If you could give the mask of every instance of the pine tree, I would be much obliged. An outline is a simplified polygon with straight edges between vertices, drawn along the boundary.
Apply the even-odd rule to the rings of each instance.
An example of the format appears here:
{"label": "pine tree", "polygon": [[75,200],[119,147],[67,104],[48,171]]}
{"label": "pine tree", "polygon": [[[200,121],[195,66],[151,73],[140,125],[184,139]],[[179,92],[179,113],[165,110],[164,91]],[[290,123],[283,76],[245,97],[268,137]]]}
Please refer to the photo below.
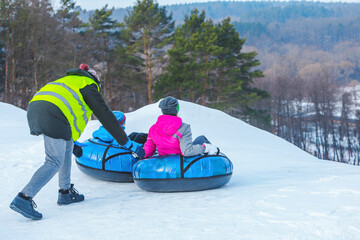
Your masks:
{"label": "pine tree", "polygon": [[245,39],[241,39],[233,24],[230,24],[230,18],[227,18],[217,25],[217,44],[221,49],[216,56],[218,60],[218,65],[215,72],[216,80],[216,90],[214,95],[217,99],[213,98],[213,105],[219,108],[234,114],[248,121],[253,117],[258,118],[262,118],[266,121],[270,120],[264,112],[258,111],[251,106],[257,101],[268,96],[267,92],[252,87],[253,80],[256,78],[263,77],[263,73],[258,70],[251,70],[261,63],[255,58],[258,53],[254,52],[243,53],[242,49]]}
{"label": "pine tree", "polygon": [[76,4],[74,0],[61,0],[60,3],[61,6],[57,12],[57,13],[62,20],[62,23],[64,27],[72,20],[74,20],[74,18],[80,14],[80,12],[76,10]]}
{"label": "pine tree", "polygon": [[173,39],[173,47],[168,50],[169,60],[169,64],[166,69],[166,73],[159,79],[155,86],[156,97],[160,97],[163,95],[171,95],[194,102],[205,99],[202,97],[207,88],[209,68],[211,68],[211,51],[213,50],[215,39],[214,31],[211,20],[205,22],[205,14],[204,10],[200,15],[198,9],[191,10],[190,16],[185,16],[184,24],[176,28]]}
{"label": "pine tree", "polygon": [[124,19],[127,26],[133,33],[132,37],[136,47],[142,52],[145,68],[145,72],[147,87],[148,103],[152,103],[153,68],[154,60],[159,58],[165,51],[165,46],[168,42],[167,40],[173,31],[174,23],[172,20],[172,14],[168,15],[165,7],[160,8],[156,1],[152,0],[137,0],[136,4]]}
{"label": "pine tree", "polygon": [[96,36],[91,38],[94,42],[95,40],[94,55],[98,57],[95,61],[105,63],[105,69],[100,69],[100,72],[102,72],[102,78],[104,93],[105,96],[109,97],[110,102],[113,97],[113,86],[114,84],[112,76],[112,67],[113,61],[111,57],[111,52],[114,51],[114,46],[118,45],[118,36],[120,33],[120,29],[122,25],[117,23],[117,21],[112,19],[111,16],[114,9],[107,9],[107,3],[103,8],[99,10],[95,10],[94,15],[90,16],[89,20],[88,31]]}
{"label": "pine tree", "polygon": [[[120,37],[121,43],[117,45],[114,52],[113,51],[111,57],[114,61],[113,74],[120,80],[116,82],[116,88],[114,99],[114,107],[120,109],[124,109],[128,108],[131,112],[133,106],[137,108],[146,104],[147,103],[146,96],[143,89],[146,89],[146,84],[143,80],[143,75],[141,71],[143,64],[142,60],[136,53],[132,42],[131,41],[131,33],[128,28],[121,31]],[[131,97],[133,101],[128,101]]]}
{"label": "pine tree", "polygon": [[191,11],[191,16],[185,16],[184,24],[175,30],[173,48],[168,51],[169,57],[169,64],[166,69],[166,72],[158,81],[155,86],[156,97],[160,97],[163,95],[172,95],[195,102],[199,102],[203,105],[207,104],[232,113],[239,112],[237,116],[250,120],[251,116],[262,117],[268,121],[268,117],[262,112],[256,110],[251,106],[254,102],[268,96],[266,92],[252,87],[253,79],[264,76],[260,70],[251,70],[260,64],[256,58],[256,52],[243,53],[241,49],[246,39],[241,39],[228,18],[219,24],[215,25],[211,19],[205,20],[205,12],[203,11],[200,15],[197,9]]}
{"label": "pine tree", "polygon": [[[62,41],[67,44],[63,48],[62,54],[64,59],[63,64],[66,63],[65,67],[70,68],[70,67],[75,68],[78,66],[78,51],[81,46],[79,36],[79,31],[83,25],[82,21],[79,18],[81,8],[77,6],[74,0],[61,0],[60,3],[61,5],[57,12],[56,16],[61,20],[62,28],[63,26],[63,31],[67,33],[63,35],[68,39]],[[72,61],[69,61],[72,54],[73,56]]]}

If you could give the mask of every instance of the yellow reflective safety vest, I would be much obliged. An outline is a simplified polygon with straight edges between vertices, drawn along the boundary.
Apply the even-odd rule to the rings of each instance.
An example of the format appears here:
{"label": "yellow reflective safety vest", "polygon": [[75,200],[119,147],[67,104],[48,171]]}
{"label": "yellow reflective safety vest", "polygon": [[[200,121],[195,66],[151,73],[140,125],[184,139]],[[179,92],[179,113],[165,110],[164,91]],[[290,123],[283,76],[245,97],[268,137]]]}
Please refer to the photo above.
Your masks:
{"label": "yellow reflective safety vest", "polygon": [[88,77],[83,76],[71,75],[72,76],[67,76],[53,82],[48,83],[37,92],[29,103],[36,101],[47,101],[55,105],[60,109],[67,119],[71,128],[72,138],[75,142],[80,136],[84,130],[93,112],[85,102],[81,93],[80,94],[80,90],[89,85],[95,83],[97,86],[99,92],[100,90],[98,85],[95,81]]}

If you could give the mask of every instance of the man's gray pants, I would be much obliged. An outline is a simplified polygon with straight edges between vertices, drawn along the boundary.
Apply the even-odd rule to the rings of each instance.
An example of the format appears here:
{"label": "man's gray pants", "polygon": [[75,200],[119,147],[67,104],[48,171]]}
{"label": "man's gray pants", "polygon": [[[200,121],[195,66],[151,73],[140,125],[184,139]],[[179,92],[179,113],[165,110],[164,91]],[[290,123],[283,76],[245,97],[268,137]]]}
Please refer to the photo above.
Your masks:
{"label": "man's gray pants", "polygon": [[66,190],[70,188],[71,161],[72,157],[73,144],[73,140],[56,139],[43,135],[44,137],[45,153],[46,155],[44,164],[36,171],[30,181],[21,192],[25,194],[30,197],[34,197],[53,177],[58,171],[59,175],[59,188]]}

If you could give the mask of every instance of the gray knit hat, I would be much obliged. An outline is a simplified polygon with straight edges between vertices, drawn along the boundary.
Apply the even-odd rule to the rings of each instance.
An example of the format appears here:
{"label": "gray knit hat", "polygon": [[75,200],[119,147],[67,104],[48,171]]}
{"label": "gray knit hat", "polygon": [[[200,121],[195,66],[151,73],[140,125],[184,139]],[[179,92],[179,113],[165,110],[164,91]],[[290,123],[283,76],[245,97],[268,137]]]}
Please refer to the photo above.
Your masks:
{"label": "gray knit hat", "polygon": [[179,110],[179,103],[177,99],[173,97],[169,96],[160,101],[159,106],[159,108],[161,108],[162,113],[166,115],[177,115],[177,114]]}

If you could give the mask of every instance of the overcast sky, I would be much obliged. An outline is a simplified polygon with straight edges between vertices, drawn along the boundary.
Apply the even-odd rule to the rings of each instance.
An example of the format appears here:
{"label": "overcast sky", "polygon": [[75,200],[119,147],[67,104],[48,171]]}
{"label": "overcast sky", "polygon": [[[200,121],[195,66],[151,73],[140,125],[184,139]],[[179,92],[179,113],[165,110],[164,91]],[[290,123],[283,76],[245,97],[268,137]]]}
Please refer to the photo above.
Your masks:
{"label": "overcast sky", "polygon": [[[77,5],[78,5],[83,9],[90,10],[99,9],[105,6],[105,4],[108,4],[109,8],[113,7],[118,8],[123,8],[131,6],[133,6],[136,1],[137,0],[75,0]],[[157,2],[161,5],[170,5],[178,3],[188,3],[199,2],[220,1],[218,0],[157,0]],[[360,4],[360,0],[320,0],[323,2],[359,2]],[[53,0],[55,8],[59,6],[60,2],[59,0]],[[226,1],[230,1],[228,0],[223,0]],[[232,1],[234,0],[229,0]]]}

